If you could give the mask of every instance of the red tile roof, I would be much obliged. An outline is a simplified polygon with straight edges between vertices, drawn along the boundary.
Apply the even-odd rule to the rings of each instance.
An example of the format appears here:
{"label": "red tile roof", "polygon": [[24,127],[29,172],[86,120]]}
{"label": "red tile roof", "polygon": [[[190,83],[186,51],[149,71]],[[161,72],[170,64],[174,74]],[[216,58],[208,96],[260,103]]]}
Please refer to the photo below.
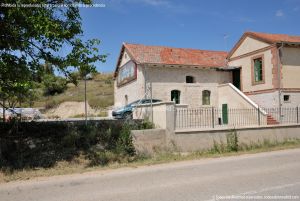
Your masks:
{"label": "red tile roof", "polygon": [[250,37],[270,44],[282,43],[280,42],[287,43],[300,43],[300,36],[294,36],[283,34],[272,34],[268,33],[252,32],[245,32],[239,40],[227,55],[227,59],[228,57],[229,59],[236,50],[242,43],[247,37]]}
{"label": "red tile roof", "polygon": [[260,39],[266,42],[271,43],[289,42],[290,43],[299,43],[300,41],[300,36],[295,36],[284,34],[272,34],[268,33],[250,32],[245,32],[244,35],[249,36],[251,36],[255,38]]}
{"label": "red tile roof", "polygon": [[206,67],[221,67],[225,66],[225,62],[227,54],[227,52],[219,51],[198,50],[194,49],[179,48],[175,48],[159,46],[149,46],[137,44],[133,44],[125,43],[124,46],[132,57],[138,63],[156,64],[169,65],[184,65],[188,66],[189,65],[193,66]]}

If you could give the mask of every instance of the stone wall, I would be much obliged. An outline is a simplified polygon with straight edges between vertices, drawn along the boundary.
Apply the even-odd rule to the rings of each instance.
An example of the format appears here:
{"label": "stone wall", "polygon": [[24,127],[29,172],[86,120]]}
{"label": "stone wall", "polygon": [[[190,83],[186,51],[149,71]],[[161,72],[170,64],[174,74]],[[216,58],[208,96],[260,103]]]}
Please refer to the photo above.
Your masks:
{"label": "stone wall", "polygon": [[[205,106],[209,107],[217,105],[218,99],[218,92],[217,86],[220,84],[232,82],[232,76],[231,72],[217,71],[214,69],[196,69],[192,67],[159,67],[147,66],[145,72],[147,82],[152,82],[152,94],[153,98],[161,99],[163,101],[171,101],[171,90],[179,90],[181,94],[180,97],[180,104],[186,104],[190,107],[196,107],[203,106],[202,101],[202,90],[209,90],[211,93],[211,98],[210,105]],[[194,83],[186,83],[186,76],[192,76],[194,79]]]}
{"label": "stone wall", "polygon": [[[175,132],[174,136],[173,141],[178,149],[183,152],[196,151],[213,148],[214,142],[222,142],[226,145],[226,135],[233,131],[229,129],[219,130],[197,131],[190,131],[186,130],[186,131]],[[261,143],[265,140],[272,141],[282,142],[287,139],[300,139],[300,125],[288,126],[284,126],[270,126],[254,128],[250,128],[236,129],[238,136],[239,144],[246,144]]]}
{"label": "stone wall", "polygon": [[[198,130],[189,130],[175,131],[172,135],[170,139],[165,138],[166,135],[163,130],[153,129],[155,130],[137,131],[132,131],[134,138],[134,143],[139,153],[150,154],[156,153],[154,151],[169,150],[184,152],[191,152],[196,151],[207,150],[213,148],[214,143],[222,143],[226,146],[226,135],[234,131],[230,129],[218,129],[202,131]],[[263,143],[265,139],[270,142],[282,142],[289,139],[300,139],[300,125],[293,125],[285,126],[281,125],[279,126],[269,126],[253,128],[246,128],[236,129],[238,137],[238,141],[239,145],[244,144],[250,145],[251,144],[256,144]]]}
{"label": "stone wall", "polygon": [[151,129],[149,130],[134,130],[132,131],[133,143],[138,154],[143,154],[150,155],[160,151],[166,150],[167,149],[166,144],[167,146],[166,140],[166,136],[165,129]]}

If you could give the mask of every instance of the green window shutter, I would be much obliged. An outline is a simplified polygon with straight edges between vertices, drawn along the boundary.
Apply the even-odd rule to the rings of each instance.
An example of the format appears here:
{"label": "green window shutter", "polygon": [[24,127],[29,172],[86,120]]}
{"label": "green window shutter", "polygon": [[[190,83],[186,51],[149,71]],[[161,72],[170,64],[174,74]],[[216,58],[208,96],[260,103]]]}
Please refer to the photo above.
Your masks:
{"label": "green window shutter", "polygon": [[260,62],[259,76],[259,80],[262,81],[263,81],[263,75],[262,72],[263,74],[262,69],[262,62]]}
{"label": "green window shutter", "polygon": [[263,80],[262,77],[263,79],[262,70],[262,60],[260,57],[259,59],[255,59],[254,62],[254,76],[255,82],[259,82]]}

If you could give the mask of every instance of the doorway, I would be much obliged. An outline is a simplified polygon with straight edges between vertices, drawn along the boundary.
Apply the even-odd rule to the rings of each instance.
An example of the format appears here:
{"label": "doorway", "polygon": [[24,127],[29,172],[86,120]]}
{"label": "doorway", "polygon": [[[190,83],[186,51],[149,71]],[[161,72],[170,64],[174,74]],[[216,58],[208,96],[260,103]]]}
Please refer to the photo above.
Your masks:
{"label": "doorway", "polygon": [[240,90],[241,90],[241,81],[240,83],[241,79],[241,69],[236,69],[232,71],[232,83],[234,86]]}

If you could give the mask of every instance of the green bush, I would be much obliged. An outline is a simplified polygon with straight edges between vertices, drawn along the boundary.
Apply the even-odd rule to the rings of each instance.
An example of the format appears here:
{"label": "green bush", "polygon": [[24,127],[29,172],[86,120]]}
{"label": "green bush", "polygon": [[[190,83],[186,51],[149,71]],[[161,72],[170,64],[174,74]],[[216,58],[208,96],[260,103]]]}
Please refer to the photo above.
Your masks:
{"label": "green bush", "polygon": [[67,80],[65,78],[59,77],[51,74],[47,74],[43,76],[44,94],[47,95],[53,95],[63,93],[67,88]]}
{"label": "green bush", "polygon": [[228,151],[232,151],[237,152],[239,148],[238,143],[238,138],[236,130],[231,131],[229,134],[226,135],[227,141],[227,147]]}
{"label": "green bush", "polygon": [[120,153],[131,156],[135,155],[135,149],[132,141],[131,130],[132,129],[130,125],[126,124],[125,124],[122,129],[120,133],[120,136],[117,142],[117,150]]}
{"label": "green bush", "polygon": [[222,142],[224,141],[220,141],[220,143],[219,143],[215,140],[213,140],[213,147],[208,151],[213,154],[218,153],[220,154],[225,152],[227,151],[226,149],[226,145]]}
{"label": "green bush", "polygon": [[140,126],[138,129],[151,129],[155,128],[155,125],[151,122],[148,120],[143,120],[141,124],[137,124]]}
{"label": "green bush", "polygon": [[108,164],[109,162],[109,158],[105,152],[106,151],[101,151],[99,152],[91,152],[88,157],[90,161],[90,166],[96,166],[100,165],[103,166]]}
{"label": "green bush", "polygon": [[135,154],[135,150],[132,141],[131,130],[134,129],[145,127],[140,121],[134,122],[130,124],[126,124],[122,121],[101,120],[103,121],[89,121],[87,126],[84,121],[68,122],[20,122],[0,123],[0,168],[19,169],[28,168],[43,167],[47,168],[53,166],[56,162],[64,160],[70,160],[82,154],[90,160],[91,165],[103,165],[111,161],[130,160]]}

